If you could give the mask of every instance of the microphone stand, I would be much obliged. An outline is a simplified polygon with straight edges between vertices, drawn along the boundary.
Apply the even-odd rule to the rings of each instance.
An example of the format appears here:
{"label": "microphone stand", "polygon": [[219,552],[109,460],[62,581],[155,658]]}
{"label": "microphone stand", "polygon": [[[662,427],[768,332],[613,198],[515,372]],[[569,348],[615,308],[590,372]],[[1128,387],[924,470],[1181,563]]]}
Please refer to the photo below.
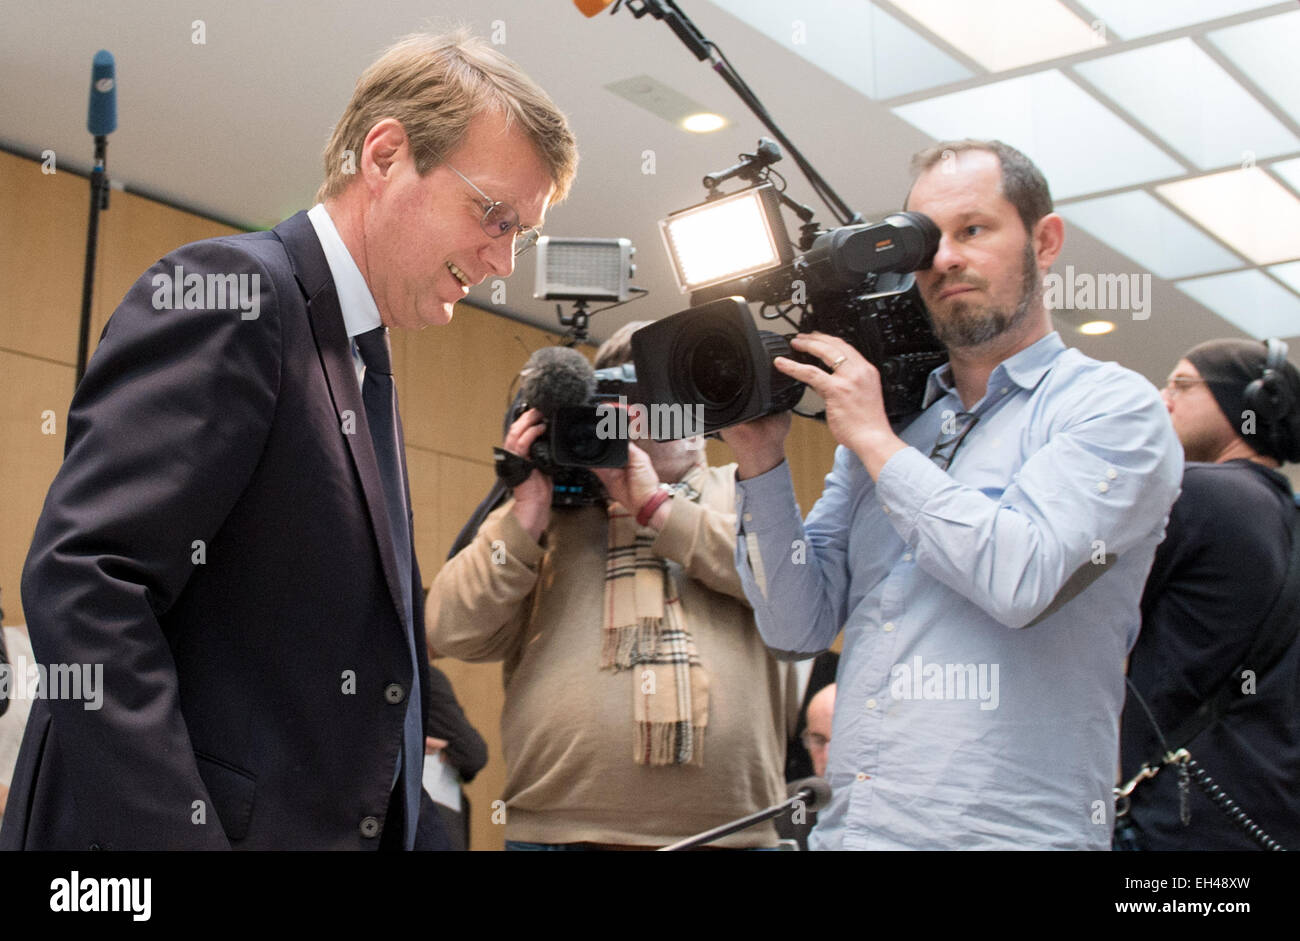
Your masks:
{"label": "microphone stand", "polygon": [[94,137],[95,147],[94,167],[90,175],[90,206],[87,236],[86,258],[84,269],[82,304],[75,378],[75,385],[79,385],[85,373],[87,363],[98,231],[99,212],[108,208],[109,186],[105,171],[106,161],[107,135],[98,135]]}
{"label": "microphone stand", "polygon": [[795,794],[779,804],[757,811],[739,819],[660,848],[658,852],[680,851],[694,848],[779,816],[799,801],[807,805],[815,804],[815,794],[812,788],[806,786],[800,788]]}

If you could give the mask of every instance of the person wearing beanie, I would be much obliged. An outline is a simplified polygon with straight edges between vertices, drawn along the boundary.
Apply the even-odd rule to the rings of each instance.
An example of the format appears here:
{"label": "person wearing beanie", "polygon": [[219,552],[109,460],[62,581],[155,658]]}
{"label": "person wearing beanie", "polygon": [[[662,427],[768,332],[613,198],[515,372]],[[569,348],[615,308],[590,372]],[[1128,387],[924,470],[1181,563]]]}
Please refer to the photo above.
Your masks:
{"label": "person wearing beanie", "polygon": [[[1181,495],[1171,509],[1165,542],[1158,548],[1141,603],[1142,629],[1129,661],[1130,688],[1121,722],[1122,781],[1131,781],[1145,763],[1162,769],[1131,791],[1129,811],[1117,829],[1117,847],[1156,850],[1247,850],[1261,847],[1212,800],[1198,782],[1157,757],[1185,746],[1194,761],[1269,838],[1290,849],[1300,847],[1300,644],[1288,631],[1289,645],[1276,662],[1251,664],[1249,654],[1283,588],[1291,558],[1297,509],[1289,482],[1276,468],[1300,460],[1300,372],[1286,360],[1286,344],[1222,338],[1192,348],[1172,371],[1162,393],[1186,459]],[[1187,724],[1200,707],[1227,686],[1218,717],[1199,727]]]}

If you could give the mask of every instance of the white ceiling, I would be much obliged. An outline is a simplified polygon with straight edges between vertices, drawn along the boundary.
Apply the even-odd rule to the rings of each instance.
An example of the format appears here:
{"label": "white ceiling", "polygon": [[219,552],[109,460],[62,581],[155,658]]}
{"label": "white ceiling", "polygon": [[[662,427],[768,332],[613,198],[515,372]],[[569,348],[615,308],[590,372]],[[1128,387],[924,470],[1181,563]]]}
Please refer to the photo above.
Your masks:
{"label": "white ceiling", "polygon": [[[650,290],[649,297],[592,319],[592,334],[602,339],[628,319],[654,319],[685,308],[661,247],[656,222],[667,213],[701,201],[703,174],[732,164],[766,132],[711,69],[694,58],[663,23],[623,12],[586,19],[566,0],[388,0],[382,3],[347,0],[116,0],[4,0],[0,55],[0,145],[31,156],[53,148],[62,168],[88,168],[92,146],[85,125],[90,59],[100,47],[113,52],[117,62],[119,127],[109,140],[109,175],[127,188],[241,225],[263,228],[309,204],[320,179],[320,151],[360,72],[390,42],[408,32],[463,23],[500,44],[569,114],[582,151],[582,165],[571,198],[548,215],[548,235],[629,237],[638,248],[636,283]],[[1069,76],[1101,55],[1096,49],[991,75],[973,59],[931,33],[887,0],[874,4],[940,52],[934,87],[910,91],[880,70],[906,68],[908,58],[871,42],[875,86],[894,96],[877,101],[719,7],[738,7],[736,0],[678,0],[703,33],[720,46],[786,132],[849,205],[872,220],[898,208],[906,188],[908,159],[931,139],[899,115],[919,101],[1059,69]],[[1210,337],[1245,335],[1170,281],[1154,276],[1149,320],[1119,320],[1116,332],[1099,338],[1068,333],[1067,342],[1100,359],[1115,359],[1160,382],[1183,351]],[[604,85],[645,74],[730,119],[730,126],[711,135],[692,135],[613,94]],[[1069,222],[1061,272],[1068,263],[1077,272],[1140,272],[1144,268]],[[868,0],[790,1],[790,18],[805,17],[809,36],[834,34],[838,68],[845,63],[843,15],[860,15]],[[1111,36],[1108,53],[1191,36],[1204,49],[1206,32],[1295,9],[1288,1],[1130,40]],[[524,259],[507,288],[505,312],[555,328],[554,304],[532,300],[532,259]],[[790,159],[778,164],[795,199],[813,205],[824,225],[834,224]],[[1179,155],[1127,113],[1120,116],[1169,157]],[[1107,155],[1107,139],[1082,144],[1081,162]],[[1299,281],[1292,267],[1275,269],[1273,287]],[[1295,119],[1273,106],[1281,128],[1300,136]],[[1088,20],[1091,0],[1064,0],[1066,6]],[[192,43],[194,20],[202,20],[206,43]],[[481,287],[471,296],[490,309],[490,291]],[[1197,0],[1213,14],[1228,0]],[[647,150],[654,153],[654,174],[644,173]],[[1000,125],[1007,115],[988,114],[988,123]],[[1201,171],[1184,160],[1187,176]],[[1285,334],[1300,335],[1300,320]],[[1300,340],[1290,358],[1300,361]],[[980,128],[978,112],[967,123]]]}

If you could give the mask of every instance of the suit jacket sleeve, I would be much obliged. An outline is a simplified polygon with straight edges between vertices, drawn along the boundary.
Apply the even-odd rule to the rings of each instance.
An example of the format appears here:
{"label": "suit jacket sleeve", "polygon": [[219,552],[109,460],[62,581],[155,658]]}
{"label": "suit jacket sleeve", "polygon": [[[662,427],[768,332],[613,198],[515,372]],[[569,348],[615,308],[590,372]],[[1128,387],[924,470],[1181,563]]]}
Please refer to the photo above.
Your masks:
{"label": "suit jacket sleeve", "polygon": [[[223,848],[229,845],[198,770],[178,697],[178,678],[165,630],[165,617],[256,469],[276,405],[281,366],[277,287],[264,264],[233,242],[213,240],[186,246],[159,262],[135,284],[111,319],[70,408],[64,462],[49,491],[23,575],[22,589],[33,648],[40,662],[103,664],[102,701],[97,710],[80,701],[51,700],[52,734],[57,734],[89,839],[105,848]],[[208,309],[200,295],[169,297],[163,287],[178,274],[248,274],[258,301],[256,318],[237,309]]]}
{"label": "suit jacket sleeve", "polygon": [[426,704],[426,734],[447,741],[447,758],[460,775],[463,783],[470,783],[487,762],[488,752],[486,743],[464,714],[448,677],[435,667],[430,666],[429,695]]}

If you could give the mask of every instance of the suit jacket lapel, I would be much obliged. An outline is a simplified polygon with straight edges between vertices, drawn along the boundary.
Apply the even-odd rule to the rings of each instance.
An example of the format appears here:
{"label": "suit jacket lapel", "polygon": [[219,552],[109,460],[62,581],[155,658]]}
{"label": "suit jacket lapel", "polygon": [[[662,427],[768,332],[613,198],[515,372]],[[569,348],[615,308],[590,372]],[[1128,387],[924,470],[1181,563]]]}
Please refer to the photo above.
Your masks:
{"label": "suit jacket lapel", "polygon": [[[354,364],[334,283],[314,229],[305,212],[300,212],[275,227],[275,232],[285,246],[297,279],[308,299],[309,321],[339,423],[338,428],[346,441],[351,459],[360,479],[368,514],[392,600],[400,622],[409,632],[413,626],[406,624],[406,609],[397,572],[396,554],[389,525],[381,478]],[[400,456],[405,476],[404,448]]]}

